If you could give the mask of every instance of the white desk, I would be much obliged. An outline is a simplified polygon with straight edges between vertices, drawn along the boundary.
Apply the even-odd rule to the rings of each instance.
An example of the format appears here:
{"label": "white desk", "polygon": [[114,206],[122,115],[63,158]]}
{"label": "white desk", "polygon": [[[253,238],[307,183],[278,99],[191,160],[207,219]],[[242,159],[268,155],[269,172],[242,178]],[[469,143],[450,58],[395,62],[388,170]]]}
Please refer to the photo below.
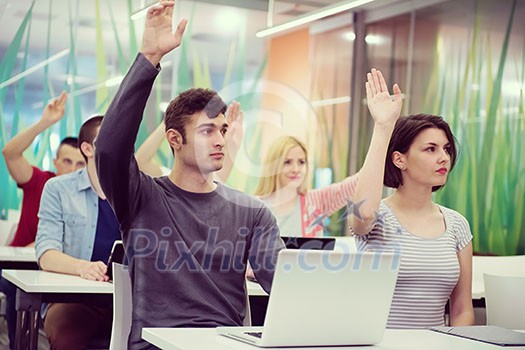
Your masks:
{"label": "white desk", "polygon": [[[498,346],[439,333],[427,330],[392,330],[386,329],[383,341],[376,346],[325,347],[292,348],[296,350],[318,350],[322,349],[329,350],[422,350],[488,350],[503,349]],[[217,334],[215,328],[143,328],[142,333],[142,338],[152,344],[164,350],[200,350],[204,349],[225,350],[253,350],[258,348]],[[508,349],[525,349],[525,347],[504,347]],[[275,349],[289,349],[291,348],[271,348]]]}
{"label": "white desk", "polygon": [[35,249],[31,247],[18,247],[0,246],[0,269],[26,269],[37,270],[38,266],[35,253]]}
{"label": "white desk", "polygon": [[20,289],[28,293],[56,294],[65,293],[70,293],[77,294],[81,293],[104,294],[113,294],[113,285],[108,282],[104,282],[90,281],[77,276],[34,270],[4,270],[1,275],[14,284]]}
{"label": "white desk", "polygon": [[[16,307],[18,315],[17,324],[16,349],[30,348],[36,350],[38,347],[38,339],[39,313],[43,302],[91,302],[102,299],[108,302],[112,302],[113,286],[110,282],[99,282],[86,280],[76,276],[48,272],[35,270],[2,270],[2,276],[17,286],[17,294]],[[24,338],[27,331],[29,334],[29,339]]]}

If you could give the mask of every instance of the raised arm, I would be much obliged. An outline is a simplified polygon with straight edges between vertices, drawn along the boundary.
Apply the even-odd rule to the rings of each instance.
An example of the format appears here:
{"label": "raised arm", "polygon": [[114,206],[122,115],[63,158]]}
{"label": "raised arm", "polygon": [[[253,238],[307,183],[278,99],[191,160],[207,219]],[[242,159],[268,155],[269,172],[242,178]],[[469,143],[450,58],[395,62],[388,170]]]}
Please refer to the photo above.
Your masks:
{"label": "raised arm", "polygon": [[240,108],[240,102],[233,101],[230,105],[227,111],[227,120],[229,124],[229,129],[227,135],[227,152],[222,169],[216,173],[216,178],[219,182],[224,183],[227,181],[233,167],[237,154],[242,142],[243,136],[243,114]]}
{"label": "raised arm", "polygon": [[153,177],[157,177],[163,175],[161,168],[158,163],[154,162],[154,157],[157,151],[160,147],[162,143],[165,139],[165,125],[163,121],[159,125],[142,144],[139,148],[135,154],[136,159],[140,170],[149,175]]}
{"label": "raised arm", "polygon": [[24,157],[23,153],[32,143],[36,137],[64,117],[65,107],[67,99],[67,94],[63,91],[59,97],[54,99],[46,105],[41,118],[34,124],[25,130],[13,137],[10,141],[6,143],[2,151],[9,172],[11,176],[17,184],[22,185],[28,182],[31,178],[33,173],[33,169],[28,160]]}
{"label": "raised arm", "polygon": [[144,110],[155,79],[160,69],[159,62],[164,55],[180,45],[182,37],[187,21],[183,19],[178,26],[176,32],[172,34],[172,17],[174,1],[163,1],[149,9],[147,14],[142,46],[140,52],[120,86],[104,118],[96,143],[96,152],[95,157],[99,179],[103,190],[110,202],[121,225],[126,225],[129,213],[133,211],[139,191],[141,176],[134,155],[134,145]]}
{"label": "raised arm", "polygon": [[359,179],[353,199],[354,203],[361,203],[359,208],[361,219],[352,214],[350,217],[350,224],[354,233],[359,234],[367,234],[373,226],[382,195],[385,163],[389,141],[393,131],[396,122],[400,115],[402,104],[401,90],[396,83],[393,87],[393,99],[390,95],[384,78],[380,71],[373,69],[367,75],[366,90],[368,107],[374,121],[374,127],[371,142],[363,165],[359,172]]}

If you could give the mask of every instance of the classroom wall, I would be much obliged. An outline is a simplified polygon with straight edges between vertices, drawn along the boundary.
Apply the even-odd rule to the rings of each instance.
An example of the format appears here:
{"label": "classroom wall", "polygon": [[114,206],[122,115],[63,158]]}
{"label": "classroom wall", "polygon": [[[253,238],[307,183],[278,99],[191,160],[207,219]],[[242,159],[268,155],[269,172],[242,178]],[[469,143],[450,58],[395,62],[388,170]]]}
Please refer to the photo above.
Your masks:
{"label": "classroom wall", "polygon": [[[240,99],[246,111],[243,169],[234,169],[229,185],[251,192],[254,188],[264,146],[279,133],[291,133],[304,139],[310,147],[312,169],[310,181],[314,184],[314,168],[331,168],[335,182],[345,177],[352,165],[356,170],[360,167],[369,143],[371,124],[364,102],[345,99],[336,103],[320,105],[316,102],[339,97],[348,97],[364,83],[364,77],[351,77],[354,55],[362,55],[368,67],[381,68],[390,84],[398,82],[405,93],[405,113],[429,113],[442,115],[451,125],[460,145],[460,157],[446,187],[435,195],[435,200],[464,214],[471,224],[475,252],[493,254],[525,254],[525,125],[523,92],[525,77],[525,29],[520,20],[525,17],[525,2],[516,0],[454,0],[388,18],[366,22],[366,42],[364,52],[353,52],[352,24],[313,35],[306,28],[258,43],[264,59],[254,65],[249,55],[254,40],[244,29],[232,34],[217,46],[217,56],[228,56],[228,63],[221,67],[213,67],[214,57],[204,57],[200,48],[203,42],[192,39],[191,28],[178,56],[171,59],[171,67],[166,67],[155,87],[148,108],[148,117],[139,134],[140,143],[161,119],[158,103],[167,100],[183,88],[195,85],[212,87],[221,91],[228,86],[236,86],[236,91],[224,94],[230,99]],[[109,31],[101,31],[96,45],[106,48],[90,59],[80,52],[76,55],[69,54],[60,65],[70,74],[81,76],[82,67],[93,67],[98,77],[126,71],[138,44],[134,26],[121,22],[121,31],[129,32],[130,42],[120,43],[118,35]],[[22,80],[0,90],[0,147],[14,134],[35,120],[35,108]],[[27,12],[8,48],[1,48],[0,81],[5,80],[39,60],[26,44],[46,19],[33,19],[29,6]],[[116,86],[104,87],[72,100],[68,108],[68,117],[52,132],[61,137],[76,131],[82,120],[91,114],[102,110],[115,91]],[[17,208],[21,196],[7,173],[4,161],[0,158],[0,209]],[[27,156],[36,164],[49,167],[54,152],[52,138],[49,133],[35,142]],[[45,101],[64,87],[75,91],[81,84],[81,80],[70,82],[65,75],[62,84],[47,84],[39,93],[38,100]],[[348,164],[351,120],[358,126],[355,164]],[[344,222],[336,217],[330,221],[332,235],[344,234]],[[171,158],[169,148],[163,147],[158,154],[159,161],[168,164]],[[50,65],[49,71],[39,73],[46,82],[57,68]],[[258,127],[265,118],[278,120],[273,126]],[[63,46],[79,45],[72,30],[71,40]],[[108,53],[120,46],[122,53],[114,56]],[[359,113],[353,115],[349,112],[357,104]],[[245,23],[250,21],[250,14],[246,13]],[[103,63],[114,68],[102,69]],[[81,6],[96,6],[89,2]]]}

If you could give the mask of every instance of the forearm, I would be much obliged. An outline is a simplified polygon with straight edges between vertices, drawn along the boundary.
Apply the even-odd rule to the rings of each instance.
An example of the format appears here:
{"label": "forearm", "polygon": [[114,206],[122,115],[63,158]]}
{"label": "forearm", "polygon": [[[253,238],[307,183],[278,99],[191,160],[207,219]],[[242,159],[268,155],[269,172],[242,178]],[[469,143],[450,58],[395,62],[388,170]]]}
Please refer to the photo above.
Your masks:
{"label": "forearm", "polygon": [[347,205],[353,201],[354,195],[358,181],[358,174],[350,176],[339,182],[337,182],[322,188],[307,191],[306,197],[307,203],[312,202],[315,208],[319,210],[321,215],[329,216],[346,205]]}
{"label": "forearm", "polygon": [[382,197],[385,162],[389,141],[394,127],[394,125],[379,125],[375,124],[373,132],[370,146],[363,165],[359,172],[359,179],[353,199],[353,203],[360,203],[359,210],[361,218],[351,217],[351,224],[355,233],[360,234],[366,234],[373,223]]}
{"label": "forearm", "polygon": [[80,276],[80,272],[83,266],[88,262],[84,260],[75,258],[63,253],[56,250],[48,250],[43,253],[39,260],[39,264],[41,268],[45,271],[55,272],[67,274]]}
{"label": "forearm", "polygon": [[136,159],[139,167],[142,171],[151,176],[161,176],[162,174],[160,167],[154,160],[156,153],[160,147],[165,138],[165,126],[162,122],[142,144],[139,148],[135,154]]}
{"label": "forearm", "polygon": [[[138,55],[118,90],[106,113],[97,138],[95,159],[100,183],[104,192],[114,207],[117,218],[121,219],[129,209],[130,202],[129,193],[135,190],[130,188],[133,179],[140,175],[133,155],[135,142],[145,107],[155,79],[158,73],[158,69],[152,66],[142,55]],[[122,206],[115,205],[115,198],[118,198]]]}
{"label": "forearm", "polygon": [[24,151],[29,147],[37,136],[51,126],[44,121],[40,120],[25,130],[13,137],[10,141],[6,143],[3,149],[3,154],[6,159],[9,159],[22,156]]}

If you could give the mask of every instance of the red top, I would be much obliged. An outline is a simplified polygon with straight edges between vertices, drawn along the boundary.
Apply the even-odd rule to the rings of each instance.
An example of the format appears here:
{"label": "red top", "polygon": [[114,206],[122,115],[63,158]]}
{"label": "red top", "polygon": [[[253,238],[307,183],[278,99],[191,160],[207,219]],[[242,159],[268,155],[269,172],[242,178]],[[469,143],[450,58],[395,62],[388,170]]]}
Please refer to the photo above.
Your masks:
{"label": "red top", "polygon": [[25,246],[35,241],[38,223],[38,214],[41,197],[45,183],[51,178],[56,176],[55,173],[48,171],[43,171],[38,168],[33,166],[33,173],[30,179],[27,183],[17,186],[23,190],[23,195],[21,213],[19,223],[13,240],[10,244],[10,246],[19,247]]}

